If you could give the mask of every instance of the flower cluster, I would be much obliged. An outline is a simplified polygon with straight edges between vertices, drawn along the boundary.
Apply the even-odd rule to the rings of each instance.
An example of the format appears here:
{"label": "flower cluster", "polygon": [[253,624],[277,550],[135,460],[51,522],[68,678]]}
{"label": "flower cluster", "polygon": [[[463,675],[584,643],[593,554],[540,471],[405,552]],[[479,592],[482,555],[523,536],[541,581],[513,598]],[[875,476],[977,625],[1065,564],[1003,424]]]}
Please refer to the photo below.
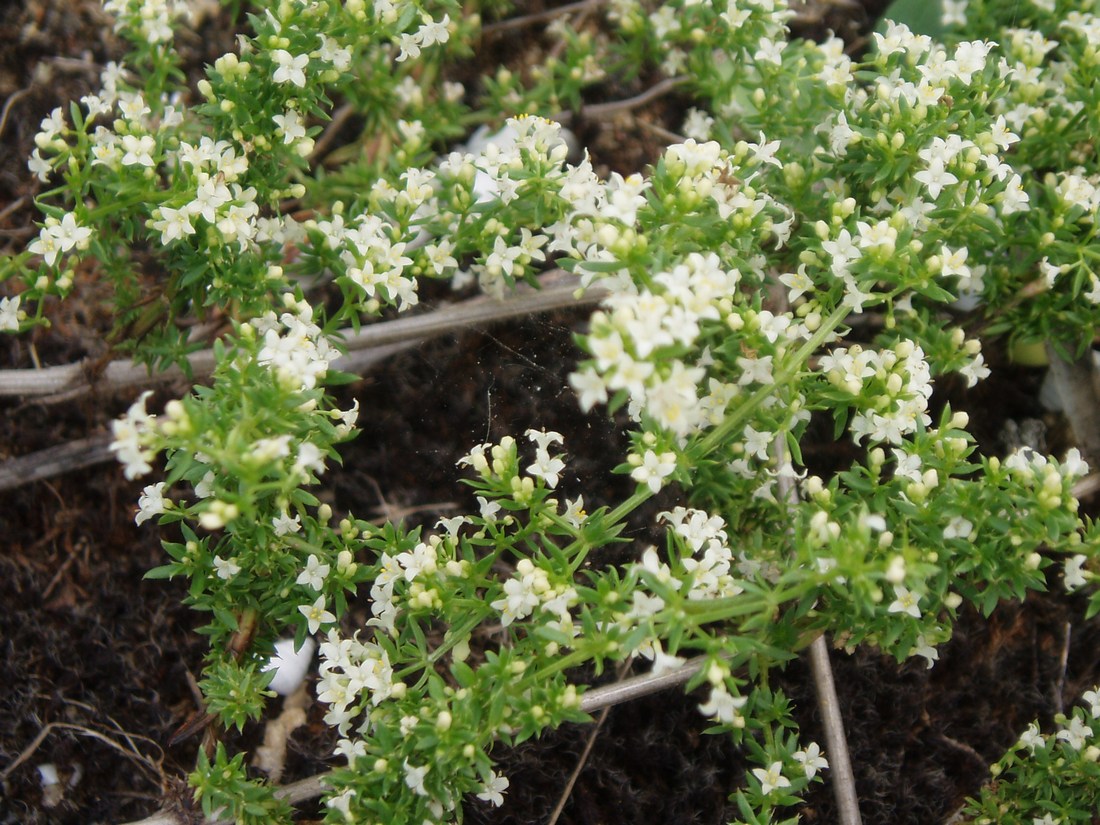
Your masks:
{"label": "flower cluster", "polygon": [[1081,698],[1085,706],[1076,706],[1069,716],[1060,714],[1054,719],[1059,729],[1049,734],[1041,733],[1038,723],[1032,722],[1020,737],[1015,747],[990,768],[996,781],[983,787],[979,798],[968,800],[964,813],[970,820],[980,825],[1003,823],[1010,825],[1052,825],[1057,822],[1087,822],[1098,804],[1097,779],[1100,774],[1100,692],[1095,688],[1084,692]]}

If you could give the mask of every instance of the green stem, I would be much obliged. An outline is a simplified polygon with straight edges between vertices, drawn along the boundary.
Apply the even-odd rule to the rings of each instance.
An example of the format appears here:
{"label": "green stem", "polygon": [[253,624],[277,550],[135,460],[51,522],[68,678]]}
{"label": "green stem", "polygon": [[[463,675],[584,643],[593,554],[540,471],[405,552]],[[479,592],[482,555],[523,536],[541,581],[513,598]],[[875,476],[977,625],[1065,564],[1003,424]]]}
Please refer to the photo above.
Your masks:
{"label": "green stem", "polygon": [[762,387],[755,392],[717,427],[712,430],[695,446],[693,458],[697,461],[712,453],[734,433],[739,430],[765,399],[773,394],[777,387],[785,385],[802,369],[809,358],[834,331],[849,313],[849,309],[842,304],[825,320],[811,338],[790,357],[786,359],[784,365],[774,376],[773,384]]}

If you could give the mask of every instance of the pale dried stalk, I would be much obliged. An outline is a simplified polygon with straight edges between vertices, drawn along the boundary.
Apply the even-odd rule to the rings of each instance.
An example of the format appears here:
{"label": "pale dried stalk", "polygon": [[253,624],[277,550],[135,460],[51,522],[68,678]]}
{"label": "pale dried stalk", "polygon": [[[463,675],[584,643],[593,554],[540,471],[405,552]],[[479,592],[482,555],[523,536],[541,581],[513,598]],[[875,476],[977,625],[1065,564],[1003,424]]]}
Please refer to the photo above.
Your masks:
{"label": "pale dried stalk", "polygon": [[[710,660],[708,656],[700,656],[687,662],[677,670],[657,676],[645,674],[587,691],[581,698],[581,710],[590,714],[599,710],[686,683]],[[327,788],[328,773],[323,773],[277,788],[274,794],[292,805],[321,796]],[[190,819],[185,813],[165,810],[139,821],[131,822],[126,825],[232,825],[232,819],[209,820],[204,818]]]}
{"label": "pale dried stalk", "polygon": [[[826,640],[823,634],[814,638],[809,647],[809,657],[816,695],[825,735],[831,784],[838,811],[840,825],[861,825],[861,816],[849,751]],[[789,476],[781,472],[776,479],[781,499],[789,503],[796,503],[800,495]],[[776,441],[776,452],[780,469],[787,461],[785,445],[781,438]]]}
{"label": "pale dried stalk", "polygon": [[[539,278],[544,287],[538,290],[521,286],[501,300],[479,297],[424,314],[364,326],[357,332],[346,330],[343,340],[351,359],[355,353],[388,345],[408,345],[459,330],[506,319],[568,307],[591,305],[606,295],[603,289],[590,289],[577,298],[578,280],[560,270],[553,270]],[[154,384],[183,378],[183,373],[175,367],[151,376],[146,367],[127,360],[110,362],[97,378],[89,378],[86,362],[40,369],[0,371],[0,396],[47,396],[65,392],[66,401],[78,393],[92,390],[106,391],[149,386]],[[206,377],[214,368],[214,356],[212,350],[203,350],[188,357],[195,378]],[[348,369],[347,361],[341,360],[334,365],[336,369]]]}

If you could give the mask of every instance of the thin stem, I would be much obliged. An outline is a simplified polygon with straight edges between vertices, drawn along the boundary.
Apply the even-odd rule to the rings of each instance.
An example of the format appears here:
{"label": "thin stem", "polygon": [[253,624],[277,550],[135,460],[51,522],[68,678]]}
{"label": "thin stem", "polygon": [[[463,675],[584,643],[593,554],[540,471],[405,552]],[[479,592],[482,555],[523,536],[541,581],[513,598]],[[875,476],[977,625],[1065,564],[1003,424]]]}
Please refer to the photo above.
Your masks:
{"label": "thin stem", "polygon": [[791,357],[785,360],[783,367],[775,373],[773,384],[761,387],[737,407],[735,411],[704,437],[698,446],[697,455],[701,458],[711,453],[745,422],[756,410],[764,400],[775,392],[775,388],[789,383],[804,366],[810,357],[844,320],[849,310],[842,304],[821,325],[811,338]]}
{"label": "thin stem", "polygon": [[[861,818],[852,767],[826,639],[823,633],[814,638],[809,647],[809,656],[816,695],[824,729],[834,797],[837,803],[840,825],[861,825]],[[781,500],[789,504],[796,504],[799,499],[799,492],[789,475],[780,472],[777,482]],[[785,441],[781,434],[775,441],[775,454],[780,467],[788,461]],[[793,537],[793,528],[788,528],[788,535]]]}
{"label": "thin stem", "polygon": [[834,794],[839,810],[839,822],[843,825],[861,825],[861,818],[853,771],[844,731],[844,726],[829,657],[828,647],[824,636],[818,636],[810,645],[809,652],[819,707],[822,717]]}
{"label": "thin stem", "polygon": [[669,93],[679,86],[683,85],[688,82],[689,78],[685,76],[679,76],[664,79],[645,91],[631,98],[615,101],[584,106],[582,112],[585,118],[597,120],[608,119],[622,112],[638,108],[656,99]]}
{"label": "thin stem", "polygon": [[534,25],[573,13],[592,9],[602,4],[605,0],[579,0],[579,1],[539,12],[487,24],[481,27],[481,34],[494,34]]}

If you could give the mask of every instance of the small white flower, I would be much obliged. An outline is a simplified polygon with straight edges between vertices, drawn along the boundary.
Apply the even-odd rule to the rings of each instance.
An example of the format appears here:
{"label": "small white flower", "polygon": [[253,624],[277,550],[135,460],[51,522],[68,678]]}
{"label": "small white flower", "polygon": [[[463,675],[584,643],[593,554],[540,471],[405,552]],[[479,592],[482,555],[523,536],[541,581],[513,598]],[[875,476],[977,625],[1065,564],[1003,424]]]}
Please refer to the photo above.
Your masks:
{"label": "small white flower", "polygon": [[657,493],[663,485],[663,480],[670,475],[676,468],[676,459],[675,454],[668,452],[658,455],[652,450],[647,450],[639,466],[635,467],[631,473],[631,478],[639,483],[646,484],[652,493]]}
{"label": "small white flower", "polygon": [[272,52],[272,57],[278,67],[273,75],[273,80],[277,83],[290,83],[300,88],[305,86],[306,80],[304,71],[309,61],[309,56],[304,54],[295,56],[282,49],[278,49]]}
{"label": "small white flower", "polygon": [[722,723],[736,725],[741,718],[738,712],[747,702],[747,697],[733,696],[723,686],[719,685],[712,688],[709,700],[705,703],[699,706],[699,710],[703,715]]}
{"label": "small white flower", "polygon": [[1072,591],[1080,588],[1086,585],[1088,580],[1082,568],[1086,560],[1086,556],[1082,554],[1078,554],[1065,561],[1064,566],[1064,583],[1067,590]]}
{"label": "small white flower", "polygon": [[152,168],[155,164],[152,154],[156,147],[155,139],[149,135],[138,136],[130,134],[123,135],[120,142],[123,152],[121,163],[125,166],[138,166],[148,168]]}
{"label": "small white flower", "polygon": [[160,206],[159,211],[160,218],[152,222],[152,227],[161,233],[161,242],[165,245],[175,240],[180,240],[196,232],[190,221],[190,212],[184,208],[174,208],[166,206]]}
{"label": "small white flower", "polygon": [[405,784],[418,795],[427,797],[428,793],[424,785],[424,778],[429,771],[431,766],[427,765],[420,767],[414,767],[406,760],[404,763]]}
{"label": "small white flower", "polygon": [[289,145],[307,136],[305,126],[298,112],[292,109],[288,109],[284,114],[274,115],[272,119],[279,127],[283,134],[283,143]]}
{"label": "small white flower", "polygon": [[919,635],[916,641],[916,645],[910,655],[918,655],[926,658],[926,669],[931,669],[939,658],[939,652],[935,646],[929,644],[923,635]]}
{"label": "small white flower", "polygon": [[526,468],[526,472],[531,475],[543,479],[551,489],[556,487],[560,478],[560,473],[566,466],[560,457],[551,457],[546,450],[538,449],[535,462]]}
{"label": "small white flower", "polygon": [[20,323],[20,310],[21,296],[0,298],[0,331],[18,331]]}
{"label": "small white flower", "polygon": [[139,509],[135,517],[135,522],[138,526],[164,512],[168,504],[163,496],[165,482],[159,482],[145,487],[139,499],[138,504]]}
{"label": "small white flower", "polygon": [[771,764],[767,769],[760,768],[756,768],[752,770],[753,775],[757,778],[761,785],[761,793],[766,796],[776,790],[789,787],[791,784],[790,780],[782,774],[782,762],[776,761]]}
{"label": "small white flower", "polygon": [[228,581],[237,575],[242,570],[235,558],[224,559],[216,556],[213,561],[217,576],[223,580]]}
{"label": "small white flower", "polygon": [[326,605],[326,598],[321,594],[312,605],[301,605],[297,608],[307,620],[310,634],[317,633],[322,624],[328,624],[336,621],[336,616],[325,609]]}
{"label": "small white flower", "polygon": [[285,509],[280,515],[272,520],[272,524],[276,536],[282,536],[291,533],[298,533],[301,529],[300,517],[296,513],[292,518]]}
{"label": "small white flower", "polygon": [[499,502],[487,499],[482,496],[477,496],[477,500],[479,505],[481,518],[487,522],[491,522],[496,521],[497,515],[501,509]]}
{"label": "small white flower", "polygon": [[1018,746],[1026,747],[1033,754],[1037,748],[1044,748],[1046,744],[1044,737],[1042,736],[1036,723],[1032,721],[1021,735],[1018,741]]}
{"label": "small white flower", "polygon": [[1100,690],[1094,689],[1082,693],[1082,699],[1090,705],[1090,714],[1095,719],[1100,719]]}
{"label": "small white flower", "polygon": [[323,587],[325,579],[330,571],[330,565],[321,563],[320,559],[315,554],[311,554],[308,559],[306,566],[296,579],[296,584],[310,587],[315,591],[321,591]]}
{"label": "small white flower", "polygon": [[815,743],[810,743],[806,749],[798,751],[793,754],[793,758],[797,761],[802,764],[807,778],[812,779],[819,770],[824,770],[829,767],[827,759],[822,754],[820,747]]}
{"label": "small white flower", "polygon": [[888,613],[904,613],[912,617],[917,619],[921,618],[921,612],[918,605],[919,601],[919,595],[910,592],[905,586],[895,585],[894,590],[896,598],[888,607]]}
{"label": "small white flower", "polygon": [[485,789],[476,795],[479,800],[489,802],[496,807],[503,805],[503,792],[509,787],[510,783],[507,777],[501,776],[490,770],[490,777],[485,785]]}
{"label": "small white flower", "polygon": [[1059,740],[1065,741],[1069,746],[1078,751],[1082,751],[1092,733],[1092,729],[1081,720],[1077,715],[1070,719],[1067,727],[1057,732],[1056,737]]}

